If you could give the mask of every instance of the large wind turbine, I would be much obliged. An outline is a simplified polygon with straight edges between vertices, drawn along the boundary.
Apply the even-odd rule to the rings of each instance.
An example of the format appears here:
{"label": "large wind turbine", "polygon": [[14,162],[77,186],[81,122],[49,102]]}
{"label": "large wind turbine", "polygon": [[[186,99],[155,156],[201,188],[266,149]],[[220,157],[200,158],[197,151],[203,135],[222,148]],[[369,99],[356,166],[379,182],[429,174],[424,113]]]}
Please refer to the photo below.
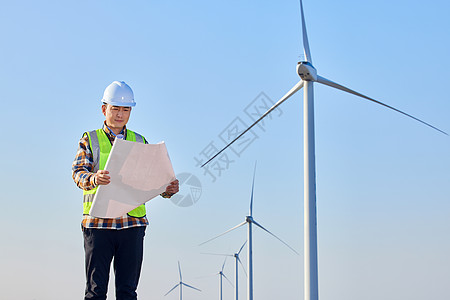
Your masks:
{"label": "large wind turbine", "polygon": [[448,136],[447,133],[413,116],[393,107],[343,86],[317,74],[317,72],[312,63],[312,59],[307,34],[302,0],[300,0],[300,7],[302,27],[304,56],[306,60],[298,62],[297,67],[297,73],[302,79],[265,113],[249,127],[240,134],[221,150],[202,165],[202,167],[211,161],[237,140],[271,112],[303,87],[304,89],[303,115],[304,143],[304,300],[318,300],[317,236],[316,205],[316,186],[315,163],[314,117],[314,98],[313,83],[317,82],[349,93],[365,99],[395,111],[415,120],[440,132]]}
{"label": "large wind turbine", "polygon": [[245,221],[228,230],[223,233],[200,244],[202,245],[211,241],[227,233],[247,224],[248,225],[247,238],[248,243],[247,262],[248,277],[247,280],[247,300],[253,300],[253,251],[252,226],[253,224],[260,228],[271,235],[277,239],[297,254],[299,253],[295,250],[285,242],[275,235],[258,223],[253,219],[252,211],[253,203],[254,187],[256,168],[256,163],[255,166],[253,177],[249,215],[245,217]]}
{"label": "large wind turbine", "polygon": [[230,256],[235,258],[235,287],[234,285],[235,293],[235,298],[233,299],[238,300],[239,298],[239,288],[238,290],[239,282],[239,265],[240,263],[246,275],[245,269],[239,256],[244,247],[247,242],[247,241],[243,243],[238,252],[237,252],[233,254],[226,254],[206,253],[202,253],[204,254],[215,255],[226,256]]}
{"label": "large wind turbine", "polygon": [[199,289],[194,287],[187,284],[182,281],[182,277],[180,264],[178,260],[178,262],[179,276],[180,280],[178,284],[177,284],[164,295],[165,296],[169,294],[171,292],[176,288],[179,286],[179,299],[182,300],[182,289],[183,285],[192,289],[199,291],[202,291]]}

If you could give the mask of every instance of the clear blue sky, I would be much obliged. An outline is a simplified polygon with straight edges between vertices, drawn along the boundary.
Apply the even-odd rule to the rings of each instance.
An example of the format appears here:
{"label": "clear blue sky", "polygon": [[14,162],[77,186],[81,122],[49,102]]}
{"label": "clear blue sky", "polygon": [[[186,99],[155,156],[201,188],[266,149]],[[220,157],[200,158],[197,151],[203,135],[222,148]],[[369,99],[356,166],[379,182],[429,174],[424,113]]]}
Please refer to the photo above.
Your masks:
{"label": "clear blue sky", "polygon": [[[124,80],[133,88],[137,103],[128,126],[153,142],[166,141],[176,173],[193,173],[202,183],[202,195],[196,204],[184,208],[158,197],[147,205],[151,225],[147,232],[144,266],[139,291],[140,299],[178,299],[177,293],[162,297],[178,281],[177,260],[181,261],[185,282],[204,290],[200,293],[186,290],[184,299],[218,299],[218,277],[200,278],[219,271],[223,258],[204,255],[200,252],[233,252],[246,240],[244,228],[199,248],[200,243],[243,221],[248,209],[254,161],[258,161],[255,189],[254,218],[298,250],[300,257],[258,229],[254,234],[255,300],[303,299],[303,197],[302,94],[289,99],[271,119],[254,130],[255,140],[238,156],[232,151],[226,152],[233,162],[220,174],[215,170],[215,181],[196,166],[196,160],[210,143],[222,147],[221,133],[233,122],[251,123],[245,109],[262,92],[275,102],[299,80],[294,68],[302,53],[299,1],[73,1],[3,1],[0,13],[0,80],[2,88],[3,133],[1,171],[3,217],[0,229],[0,283],[3,299],[68,300],[82,299],[84,287],[83,252],[81,229],[81,192],[71,180],[71,165],[81,133],[101,126],[100,100],[104,88],[114,80]],[[319,293],[321,299],[345,300],[360,299],[450,299],[450,234],[450,138],[404,116],[331,88],[315,85],[317,186],[319,249]],[[450,25],[448,1],[303,1],[311,50],[319,74],[405,111],[449,132]],[[233,265],[228,261],[224,273],[232,280]],[[225,299],[232,299],[232,287],[224,284]],[[245,295],[244,277],[241,293]]]}

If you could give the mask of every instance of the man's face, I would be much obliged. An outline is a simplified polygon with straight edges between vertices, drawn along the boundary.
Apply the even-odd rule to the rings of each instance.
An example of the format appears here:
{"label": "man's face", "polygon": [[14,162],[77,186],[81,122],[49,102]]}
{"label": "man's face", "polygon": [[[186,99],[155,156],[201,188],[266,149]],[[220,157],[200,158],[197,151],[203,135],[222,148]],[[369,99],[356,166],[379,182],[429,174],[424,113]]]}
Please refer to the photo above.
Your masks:
{"label": "man's face", "polygon": [[102,111],[106,118],[106,124],[112,129],[122,129],[127,123],[129,119],[131,111],[131,107],[111,106],[113,105],[106,104],[102,106]]}

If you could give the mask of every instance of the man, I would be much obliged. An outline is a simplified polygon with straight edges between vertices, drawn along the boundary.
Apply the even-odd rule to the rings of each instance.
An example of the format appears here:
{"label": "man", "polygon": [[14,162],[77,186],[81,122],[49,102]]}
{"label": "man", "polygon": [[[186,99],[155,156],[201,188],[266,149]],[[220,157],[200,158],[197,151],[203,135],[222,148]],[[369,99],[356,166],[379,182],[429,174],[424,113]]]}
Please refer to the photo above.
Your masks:
{"label": "man", "polygon": [[[113,265],[115,276],[116,300],[137,300],[136,288],[138,284],[143,256],[143,241],[148,220],[146,217],[145,204],[119,218],[111,219],[103,219],[90,216],[89,213],[96,190],[99,185],[106,185],[110,183],[109,172],[104,167],[116,137],[136,142],[147,143],[144,137],[126,128],[132,108],[135,104],[133,92],[125,82],[114,81],[104,90],[102,110],[105,119],[102,129],[84,133],[79,143],[77,154],[72,166],[72,177],[79,188],[83,189],[83,214],[82,227],[84,239],[86,280],[85,300],[106,299],[111,261],[115,258]],[[179,183],[176,179],[167,187],[165,192],[160,195],[168,199],[179,190]]]}

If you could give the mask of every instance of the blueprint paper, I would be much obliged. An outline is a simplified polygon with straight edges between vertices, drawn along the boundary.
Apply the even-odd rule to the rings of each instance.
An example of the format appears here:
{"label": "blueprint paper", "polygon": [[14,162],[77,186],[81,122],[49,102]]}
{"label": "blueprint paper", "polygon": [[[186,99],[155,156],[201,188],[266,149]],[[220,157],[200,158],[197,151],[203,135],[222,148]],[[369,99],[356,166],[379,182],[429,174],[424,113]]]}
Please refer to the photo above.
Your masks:
{"label": "blueprint paper", "polygon": [[170,183],[176,179],[170,159],[164,142],[156,144],[146,144],[117,139],[115,139],[111,152],[104,169],[109,170],[110,182],[108,185],[100,185],[95,195],[90,213],[91,216],[102,218],[115,218],[120,217],[162,193]]}

